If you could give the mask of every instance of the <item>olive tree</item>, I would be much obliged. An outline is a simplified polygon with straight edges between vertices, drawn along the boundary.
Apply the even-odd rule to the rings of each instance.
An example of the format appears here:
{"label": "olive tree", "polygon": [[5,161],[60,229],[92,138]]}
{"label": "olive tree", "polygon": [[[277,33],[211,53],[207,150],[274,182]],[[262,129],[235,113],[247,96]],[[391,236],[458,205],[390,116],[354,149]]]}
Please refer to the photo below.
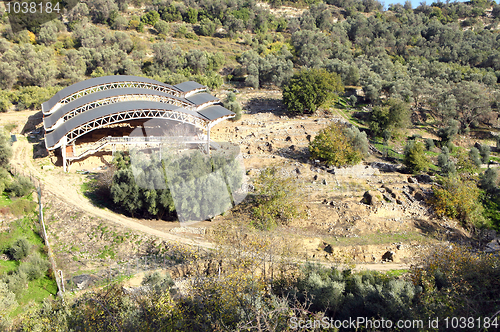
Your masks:
{"label": "olive tree", "polygon": [[13,63],[9,63],[1,61],[0,64],[0,88],[6,90],[10,90],[16,82],[19,74],[19,70]]}
{"label": "olive tree", "polygon": [[118,7],[116,3],[111,0],[94,0],[88,2],[89,10],[92,20],[96,23],[106,23],[112,13],[118,11]]}
{"label": "olive tree", "polygon": [[421,142],[417,142],[413,140],[409,140],[406,145],[404,149],[404,153],[403,164],[413,173],[418,173],[427,170],[429,163],[427,158],[425,154],[425,147]]}
{"label": "olive tree", "polygon": [[370,129],[375,136],[381,136],[386,131],[392,134],[394,131],[407,128],[410,121],[410,114],[408,106],[405,102],[397,99],[390,99],[381,105],[374,107],[371,112],[369,125]]}
{"label": "olive tree", "polygon": [[301,114],[305,112],[311,113],[315,112],[318,107],[322,105],[330,99],[337,97],[338,94],[344,91],[344,87],[338,74],[328,72],[324,69],[302,69],[301,71],[293,75],[287,84],[283,88],[283,101],[289,112]]}
{"label": "olive tree", "polygon": [[8,168],[10,159],[12,156],[12,149],[8,138],[1,130],[0,132],[0,168]]}
{"label": "olive tree", "polygon": [[162,43],[157,43],[153,45],[154,61],[153,59],[155,68],[159,71],[167,69],[174,72],[181,66],[182,62],[181,56],[182,52],[178,46],[174,48],[174,44],[164,42]]}
{"label": "olive tree", "polygon": [[348,126],[340,123],[332,123],[331,125],[321,130],[314,138],[309,145],[309,150],[313,159],[318,159],[324,161],[329,165],[338,166],[353,165],[359,163],[368,153],[368,143],[366,133],[360,132],[358,128]]}

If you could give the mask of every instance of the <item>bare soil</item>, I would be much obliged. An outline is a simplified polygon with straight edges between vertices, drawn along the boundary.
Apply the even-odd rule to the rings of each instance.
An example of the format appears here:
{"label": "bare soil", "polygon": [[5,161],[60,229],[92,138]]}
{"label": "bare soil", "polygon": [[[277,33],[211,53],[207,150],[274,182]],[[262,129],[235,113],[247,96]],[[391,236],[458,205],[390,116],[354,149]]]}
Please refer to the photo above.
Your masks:
{"label": "bare soil", "polygon": [[[318,131],[339,118],[338,114],[325,113],[290,118],[285,114],[279,91],[258,91],[246,90],[237,96],[246,111],[241,120],[236,122],[226,121],[212,128],[212,140],[239,144],[244,158],[244,163],[250,177],[255,177],[264,166],[281,164],[303,184],[307,216],[275,231],[287,235],[296,245],[296,255],[302,259],[330,262],[349,262],[358,264],[359,268],[382,270],[396,269],[408,267],[424,248],[449,239],[464,240],[468,235],[455,222],[435,220],[424,201],[406,198],[404,191],[412,185],[413,194],[429,191],[430,185],[408,183],[408,175],[393,172],[385,173],[365,165],[331,174],[309,160],[307,146]],[[87,178],[74,172],[79,169],[96,170],[110,162],[112,156],[108,153],[91,157],[74,164],[69,173],[63,173],[56,156],[48,154],[44,147],[41,111],[25,111],[1,114],[0,126],[15,123],[19,126],[12,132],[18,134],[18,141],[13,145],[14,153],[12,165],[39,178],[43,184],[43,202],[46,207],[46,218],[50,239],[57,257],[57,265],[70,275],[96,270],[143,255],[160,243],[175,243],[209,249],[214,247],[209,238],[210,230],[221,223],[239,218],[244,222],[251,216],[232,211],[211,221],[205,221],[186,227],[175,222],[131,218],[93,205],[80,189]],[[400,202],[383,200],[376,207],[362,203],[363,193],[368,190],[387,195],[389,189]],[[388,251],[394,251],[393,263],[382,263],[382,256]],[[368,161],[378,161],[377,156],[371,156]]]}

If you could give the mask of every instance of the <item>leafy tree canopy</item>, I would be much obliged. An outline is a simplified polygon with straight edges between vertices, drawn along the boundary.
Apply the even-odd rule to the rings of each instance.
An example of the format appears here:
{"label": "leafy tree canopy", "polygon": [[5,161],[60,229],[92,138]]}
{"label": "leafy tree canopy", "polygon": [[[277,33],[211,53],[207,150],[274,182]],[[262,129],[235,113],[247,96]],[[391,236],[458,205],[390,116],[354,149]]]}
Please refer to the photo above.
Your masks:
{"label": "leafy tree canopy", "polygon": [[368,143],[366,133],[360,131],[355,127],[351,128],[343,124],[337,123],[332,123],[331,125],[321,130],[309,145],[309,150],[313,159],[324,160],[327,164],[335,166],[353,165],[359,163],[368,152]]}
{"label": "leafy tree canopy", "polygon": [[293,75],[289,82],[283,88],[283,101],[289,111],[293,113],[313,113],[320,106],[332,98],[336,98],[338,94],[344,92],[344,87],[338,74],[328,72],[324,69],[302,69],[301,71]]}
{"label": "leafy tree canopy", "polygon": [[425,148],[423,143],[414,141],[415,140],[410,140],[405,147],[404,152],[404,157],[403,162],[406,167],[413,173],[418,173],[424,171],[428,169],[429,162],[425,154]]}
{"label": "leafy tree canopy", "polygon": [[409,125],[410,119],[410,113],[408,105],[404,102],[397,99],[392,98],[381,105],[374,107],[371,113],[370,118],[369,126],[372,132],[376,136],[382,136],[386,131],[392,135],[393,132],[400,129],[405,129]]}

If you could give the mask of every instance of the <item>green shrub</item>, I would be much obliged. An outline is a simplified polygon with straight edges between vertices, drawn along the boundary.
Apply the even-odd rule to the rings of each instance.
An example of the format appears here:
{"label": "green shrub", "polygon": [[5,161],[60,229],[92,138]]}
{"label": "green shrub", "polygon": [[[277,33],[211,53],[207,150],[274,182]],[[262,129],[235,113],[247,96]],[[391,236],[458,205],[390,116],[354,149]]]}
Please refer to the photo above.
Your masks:
{"label": "green shrub", "polygon": [[349,98],[349,100],[352,106],[355,106],[357,102],[358,101],[356,96],[355,95],[351,95]]}
{"label": "green shrub", "polygon": [[17,296],[19,296],[24,289],[26,288],[27,282],[27,277],[24,273],[19,273],[19,271],[17,271],[9,275],[4,279],[7,284],[8,290],[13,293]]}
{"label": "green shrub", "polygon": [[140,19],[142,23],[152,25],[150,26],[155,26],[158,22],[160,18],[160,16],[158,12],[154,10],[152,10],[147,13],[141,16],[141,19]]}
{"label": "green shrub", "polygon": [[41,256],[39,252],[35,252],[28,257],[27,261],[21,263],[18,269],[19,273],[26,275],[28,280],[35,280],[43,277],[47,272],[50,265],[48,261]]}
{"label": "green shrub", "polygon": [[242,113],[241,115],[242,110],[241,105],[236,101],[236,97],[234,93],[233,92],[229,92],[224,102],[224,107],[228,109],[236,114],[235,118],[231,119],[234,121],[241,119]]}
{"label": "green shrub", "polygon": [[224,80],[222,76],[218,73],[212,71],[207,73],[203,75],[195,75],[188,78],[208,87],[213,90],[213,89],[217,89],[221,87],[224,82]]}
{"label": "green shrub", "polygon": [[496,190],[497,186],[498,173],[496,169],[490,168],[489,168],[481,175],[480,180],[480,184],[481,188],[482,188],[489,192],[493,192]]}
{"label": "green shrub", "polygon": [[3,96],[1,97],[0,98],[0,112],[7,112],[10,108],[12,105],[11,101],[5,97]]}
{"label": "green shrub", "polygon": [[428,165],[429,163],[424,151],[424,147],[422,143],[411,140],[407,142],[405,147],[404,152],[403,164],[408,168],[411,173],[417,173],[428,170]]}
{"label": "green shrub", "polygon": [[174,282],[171,277],[169,273],[163,275],[158,271],[151,274],[147,274],[142,281],[142,285],[149,286],[151,291],[159,295],[169,290],[174,284]]}
{"label": "green shrub", "polygon": [[[2,316],[8,312],[14,307],[17,306],[17,302],[15,298],[15,294],[11,291],[9,290],[8,286],[9,285],[4,282],[0,280],[0,314],[2,314]],[[1,329],[1,324],[0,327]]]}
{"label": "green shrub", "polygon": [[482,144],[480,147],[479,152],[481,156],[481,162],[484,164],[488,164],[489,162],[490,152],[490,148],[488,145]]}
{"label": "green shrub", "polygon": [[481,165],[482,161],[481,163],[480,153],[478,149],[474,147],[473,146],[469,152],[469,157],[472,161],[476,167],[482,166]]}
{"label": "green shrub", "polygon": [[8,191],[12,194],[17,197],[22,197],[32,192],[34,187],[31,181],[28,177],[20,176],[16,176],[9,186]]}
{"label": "green shrub", "polygon": [[446,246],[438,247],[428,255],[424,255],[419,263],[414,265],[410,272],[410,276],[414,284],[423,289],[422,293],[419,297],[416,306],[422,317],[455,317],[466,316],[473,311],[477,317],[494,317],[498,310],[500,303],[498,296],[500,289],[500,268],[498,256],[474,252],[465,247],[458,245]]}
{"label": "green shrub", "polygon": [[270,229],[279,224],[288,224],[291,219],[302,216],[302,203],[300,200],[300,187],[294,177],[285,175],[281,169],[275,167],[271,167],[263,170],[255,182],[255,187],[256,193],[255,198],[257,205],[253,210],[253,216],[255,219],[254,226],[260,229]]}
{"label": "green shrub", "polygon": [[330,269],[307,263],[302,269],[290,288],[294,289],[299,299],[304,302],[308,297],[312,298],[310,308],[311,312],[324,312],[326,316],[342,320],[351,317],[378,317],[382,316],[387,319],[398,319],[411,317],[413,313],[412,308],[419,292],[412,282],[405,280],[398,280],[392,277],[373,271],[368,271],[361,273],[353,273],[349,270],[339,270],[335,268]]}
{"label": "green shrub", "polygon": [[356,152],[357,150],[363,158],[369,154],[369,146],[367,137],[366,132],[360,130],[355,126],[350,127],[346,127],[344,131],[345,136],[346,136],[348,141]]}
{"label": "green shrub", "polygon": [[459,127],[460,123],[459,122],[455,120],[451,120],[446,127],[441,128],[439,129],[437,134],[441,139],[441,144],[444,145],[451,141],[458,132]]}
{"label": "green shrub", "polygon": [[374,136],[381,137],[384,132],[389,132],[391,137],[396,130],[407,128],[410,121],[410,113],[408,105],[404,102],[400,100],[391,98],[383,104],[373,108],[370,116],[369,127]]}
{"label": "green shrub", "polygon": [[16,260],[20,260],[26,257],[29,253],[32,246],[27,239],[23,238],[18,238],[9,249],[8,252],[11,257]]}
{"label": "green shrub", "polygon": [[159,20],[154,26],[154,27],[158,33],[158,34],[162,34],[166,36],[169,33],[170,27],[168,23],[162,20]]}
{"label": "green shrub", "polygon": [[187,28],[185,24],[181,24],[176,31],[173,36],[175,38],[185,38],[188,32]]}
{"label": "green shrub", "polygon": [[[2,195],[5,189],[9,187],[11,179],[11,176],[9,172],[4,168],[0,167],[0,195]],[[1,145],[1,141],[0,143]],[[1,150],[1,146],[0,149]]]}
{"label": "green shrub", "polygon": [[365,132],[361,133],[357,128],[352,128],[340,123],[332,123],[331,125],[321,130],[309,145],[309,150],[313,159],[318,159],[324,161],[329,165],[337,166],[352,165],[359,163],[367,153],[368,149],[368,143]]}
{"label": "green shrub", "polygon": [[434,195],[430,201],[434,208],[435,212],[439,215],[457,219],[461,221],[464,226],[473,226],[480,227],[484,226],[485,222],[484,218],[482,217],[483,209],[482,205],[478,203],[480,196],[480,191],[477,187],[474,181],[464,180],[457,176],[443,178],[440,187],[434,187],[433,190]]}
{"label": "green shrub", "polygon": [[441,148],[442,152],[438,157],[438,166],[440,167],[443,174],[448,175],[455,173],[456,171],[455,163],[451,160],[450,161],[450,156],[448,148],[445,146]]}
{"label": "green shrub", "polygon": [[128,24],[128,29],[133,30],[137,30],[141,22],[139,20],[135,19],[131,19]]}
{"label": "green shrub", "polygon": [[427,151],[430,151],[435,148],[434,140],[430,138],[426,138],[428,139],[425,139],[425,146]]}
{"label": "green shrub", "polygon": [[200,25],[198,29],[197,30],[198,34],[199,34],[203,36],[213,36],[215,32],[217,27],[216,23],[212,21],[205,17],[200,21]]}
{"label": "green shrub", "polygon": [[46,88],[34,86],[20,87],[17,96],[17,106],[19,110],[30,109],[39,109],[42,103],[49,99],[52,96],[62,88],[58,87],[50,87]]}
{"label": "green shrub", "polygon": [[[2,132],[4,131],[0,131],[0,168],[8,168],[9,166],[9,161],[12,155],[12,149],[11,147],[9,138]],[[2,175],[5,179],[5,173],[0,173],[0,175]]]}
{"label": "green shrub", "polygon": [[283,88],[283,101],[289,112],[301,114],[305,112],[310,113],[315,112],[317,108],[332,98],[336,98],[338,94],[344,91],[340,76],[335,73],[330,73],[323,69],[302,69],[301,71],[293,75],[287,84]]}
{"label": "green shrub", "polygon": [[10,210],[11,213],[15,216],[22,216],[26,215],[35,210],[37,203],[31,200],[25,199],[17,199],[9,206]]}

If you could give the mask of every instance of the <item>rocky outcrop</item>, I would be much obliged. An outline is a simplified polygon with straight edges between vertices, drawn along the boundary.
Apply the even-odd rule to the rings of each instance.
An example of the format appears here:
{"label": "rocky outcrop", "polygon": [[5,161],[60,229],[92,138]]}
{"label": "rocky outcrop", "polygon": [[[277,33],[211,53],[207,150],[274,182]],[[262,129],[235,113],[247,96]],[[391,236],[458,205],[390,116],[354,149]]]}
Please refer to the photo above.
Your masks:
{"label": "rocky outcrop", "polygon": [[415,177],[419,184],[420,183],[428,184],[433,182],[433,180],[430,175],[424,174],[422,174]]}
{"label": "rocky outcrop", "polygon": [[369,205],[375,206],[379,204],[380,202],[380,198],[379,200],[380,195],[381,194],[374,191],[366,191],[363,196],[362,203]]}
{"label": "rocky outcrop", "polygon": [[392,251],[386,251],[382,257],[382,262],[393,262],[395,257],[395,253]]}

